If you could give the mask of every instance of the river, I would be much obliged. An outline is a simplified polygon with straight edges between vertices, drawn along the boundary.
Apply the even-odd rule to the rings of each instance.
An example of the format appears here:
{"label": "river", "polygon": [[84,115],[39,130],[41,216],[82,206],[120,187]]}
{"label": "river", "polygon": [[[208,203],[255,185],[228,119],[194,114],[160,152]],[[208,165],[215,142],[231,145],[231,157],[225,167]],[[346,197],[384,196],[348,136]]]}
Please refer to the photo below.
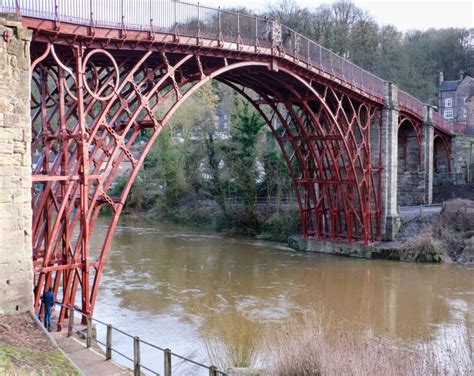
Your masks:
{"label": "river", "polygon": [[[282,244],[203,231],[166,223],[154,223],[124,216],[117,227],[102,278],[94,317],[118,328],[164,348],[170,348],[176,353],[208,363],[204,343],[204,339],[216,316],[230,317],[234,314],[247,318],[256,326],[275,326],[315,308],[351,323],[347,330],[355,323],[377,335],[391,335],[407,343],[426,343],[435,346],[439,342],[454,341],[461,335],[473,336],[474,330],[474,269],[453,265],[422,265],[387,261],[363,260],[311,253],[295,252]],[[157,371],[162,365],[162,353],[142,345],[142,363]],[[129,356],[133,355],[131,339],[114,332],[114,346]],[[99,219],[92,248],[98,249],[98,239],[105,235],[107,220]],[[179,374],[199,374],[197,370],[174,360]],[[98,325],[98,337],[103,338],[106,330]],[[115,354],[118,361],[130,366],[129,361]]]}

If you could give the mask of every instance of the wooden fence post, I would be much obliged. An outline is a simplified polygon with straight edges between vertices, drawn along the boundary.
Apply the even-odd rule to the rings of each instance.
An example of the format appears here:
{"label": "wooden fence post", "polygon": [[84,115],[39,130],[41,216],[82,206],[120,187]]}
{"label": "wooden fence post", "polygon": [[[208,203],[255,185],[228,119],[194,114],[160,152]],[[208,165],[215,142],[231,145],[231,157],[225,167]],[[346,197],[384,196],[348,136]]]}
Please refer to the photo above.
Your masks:
{"label": "wooden fence post", "polygon": [[169,349],[165,349],[164,352],[164,376],[172,376],[171,363],[171,350]]}
{"label": "wooden fence post", "polygon": [[136,337],[134,337],[134,376],[139,376],[141,375],[140,358],[140,340],[138,336]]}
{"label": "wooden fence post", "polygon": [[89,348],[91,347],[92,339],[92,319],[90,316],[86,316],[87,328],[86,340],[86,344],[87,348]]}
{"label": "wooden fence post", "polygon": [[69,316],[68,327],[68,331],[67,336],[70,337],[72,336],[74,323],[74,313],[75,311],[73,307],[70,307],[69,310]]}

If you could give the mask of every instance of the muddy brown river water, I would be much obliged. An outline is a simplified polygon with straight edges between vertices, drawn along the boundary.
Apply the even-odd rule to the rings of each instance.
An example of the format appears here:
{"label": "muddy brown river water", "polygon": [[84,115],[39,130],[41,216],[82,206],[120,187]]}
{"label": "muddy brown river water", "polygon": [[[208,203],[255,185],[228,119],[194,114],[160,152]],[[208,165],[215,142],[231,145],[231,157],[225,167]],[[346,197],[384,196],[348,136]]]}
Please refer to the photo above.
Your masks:
{"label": "muddy brown river water", "polygon": [[[454,341],[461,336],[468,336],[473,342],[474,324],[474,268],[451,265],[422,265],[384,261],[370,261],[293,251],[282,244],[256,240],[251,238],[229,236],[163,223],[155,223],[124,217],[117,228],[104,272],[95,312],[95,317],[141,338],[178,353],[207,363],[204,341],[211,316],[237,314],[251,320],[255,326],[280,324],[316,307],[348,323],[347,331],[355,325],[370,331],[376,335],[391,335],[407,343],[422,343],[435,347],[442,343]],[[142,361],[146,365],[161,372],[162,353],[142,345]],[[114,342],[122,352],[132,355],[132,340],[114,332]],[[177,374],[202,374],[188,365],[177,363]],[[106,221],[100,218],[96,227],[97,239],[106,233]],[[103,338],[106,330],[98,326],[98,337]],[[126,359],[116,356],[118,361],[130,366]],[[91,247],[97,247],[97,240]]]}

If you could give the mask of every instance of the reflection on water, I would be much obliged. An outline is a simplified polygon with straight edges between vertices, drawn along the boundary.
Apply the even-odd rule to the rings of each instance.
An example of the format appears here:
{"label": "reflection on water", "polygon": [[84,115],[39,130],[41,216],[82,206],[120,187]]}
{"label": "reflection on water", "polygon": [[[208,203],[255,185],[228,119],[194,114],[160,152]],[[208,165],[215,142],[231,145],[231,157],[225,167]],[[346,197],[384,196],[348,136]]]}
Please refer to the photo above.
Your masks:
{"label": "reflection on water", "polygon": [[[237,312],[254,321],[256,325],[278,323],[314,307],[319,307],[339,318],[369,329],[376,335],[390,334],[408,342],[433,342],[450,332],[474,333],[472,313],[474,306],[474,269],[449,265],[420,265],[394,262],[361,260],[316,254],[294,252],[280,244],[191,230],[171,224],[153,224],[137,219],[123,218],[116,231],[101,283],[95,316],[133,334],[184,355],[193,355],[199,360],[206,360],[202,339],[210,316],[221,313]],[[148,365],[161,363],[162,354],[145,348],[144,363]],[[96,227],[98,238],[102,238],[106,230],[106,219],[100,219]],[[130,342],[118,335],[114,339],[126,347]],[[93,246],[98,247],[98,240]]]}

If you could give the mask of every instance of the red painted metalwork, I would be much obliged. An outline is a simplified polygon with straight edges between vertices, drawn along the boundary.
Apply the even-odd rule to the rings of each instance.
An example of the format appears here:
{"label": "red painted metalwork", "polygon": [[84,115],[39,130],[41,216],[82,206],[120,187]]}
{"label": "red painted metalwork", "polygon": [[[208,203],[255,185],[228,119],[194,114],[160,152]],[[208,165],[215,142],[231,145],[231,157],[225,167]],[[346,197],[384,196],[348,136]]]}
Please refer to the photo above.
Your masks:
{"label": "red painted metalwork", "polygon": [[[286,160],[300,208],[301,229],[304,236],[341,241],[369,243],[381,239],[382,150],[381,117],[384,84],[382,80],[278,23],[229,12],[177,2],[170,2],[156,10],[150,0],[148,8],[126,9],[133,3],[125,0],[110,0],[115,6],[102,7],[93,3],[64,0],[56,2],[4,0],[3,7],[21,14],[23,24],[33,30],[31,77],[32,81],[33,223],[33,257],[35,272],[35,309],[41,305],[41,293],[52,285],[58,300],[87,314],[92,314],[107,253],[125,201],[137,174],[157,136],[183,101],[210,80],[217,79],[238,91],[252,103],[266,121],[279,145]],[[109,228],[99,250],[91,250],[89,243],[97,217],[104,206],[112,209]],[[118,196],[110,196],[120,164],[125,161],[132,165],[127,182]],[[413,106],[404,116],[420,121],[422,114]],[[138,136],[146,128],[148,136],[145,144],[138,142]],[[67,313],[63,308],[58,321],[63,321]]]}

